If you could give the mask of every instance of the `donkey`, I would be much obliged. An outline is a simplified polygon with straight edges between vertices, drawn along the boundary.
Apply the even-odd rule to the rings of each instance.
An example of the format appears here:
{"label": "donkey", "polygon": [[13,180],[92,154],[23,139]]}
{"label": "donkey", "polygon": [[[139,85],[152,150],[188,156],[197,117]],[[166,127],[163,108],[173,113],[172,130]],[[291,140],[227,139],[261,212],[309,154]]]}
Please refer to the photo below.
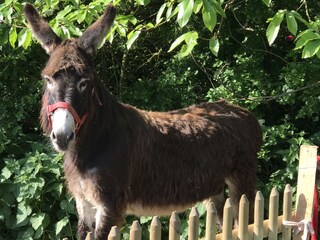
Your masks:
{"label": "donkey", "polygon": [[146,215],[167,215],[174,211],[182,211],[199,201],[211,199],[215,205],[221,219],[223,210],[225,184],[229,189],[230,197],[235,207],[235,217],[238,217],[238,203],[242,194],[246,194],[252,206],[255,192],[257,157],[262,141],[262,131],[256,118],[247,110],[222,100],[212,103],[204,103],[169,112],[148,112],[117,101],[105,88],[98,78],[91,58],[112,26],[116,11],[114,6],[109,5],[102,16],[77,39],[61,40],[31,4],[27,3],[24,8],[25,17],[34,35],[39,41],[50,57],[42,73],[44,88],[40,118],[42,128],[45,134],[49,136],[55,149],[64,153],[64,171],[68,189],[75,199],[78,216],[78,232],[80,239],[84,239],[88,231],[92,231],[97,240],[105,239],[113,225],[122,226],[125,214]]}

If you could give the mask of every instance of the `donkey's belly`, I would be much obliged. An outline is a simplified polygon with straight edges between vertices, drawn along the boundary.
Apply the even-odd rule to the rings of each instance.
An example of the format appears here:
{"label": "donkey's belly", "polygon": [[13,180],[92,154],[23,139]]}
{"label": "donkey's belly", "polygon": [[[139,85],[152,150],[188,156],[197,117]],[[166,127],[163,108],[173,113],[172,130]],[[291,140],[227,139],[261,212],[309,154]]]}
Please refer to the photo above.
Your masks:
{"label": "donkey's belly", "polygon": [[179,212],[183,212],[184,211],[188,208],[192,207],[194,204],[182,205],[178,205],[158,206],[143,206],[142,204],[136,203],[132,203],[134,204],[129,204],[127,208],[126,214],[132,214],[138,216],[167,216],[171,215],[171,213],[175,211]]}

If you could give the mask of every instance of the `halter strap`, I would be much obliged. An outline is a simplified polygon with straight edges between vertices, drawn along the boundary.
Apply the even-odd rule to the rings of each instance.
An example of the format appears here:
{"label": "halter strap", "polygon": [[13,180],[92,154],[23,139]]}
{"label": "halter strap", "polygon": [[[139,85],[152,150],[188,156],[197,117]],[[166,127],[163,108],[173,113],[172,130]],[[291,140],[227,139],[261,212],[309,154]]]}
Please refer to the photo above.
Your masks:
{"label": "halter strap", "polygon": [[85,113],[81,119],[78,114],[74,108],[69,104],[65,102],[57,102],[51,105],[48,105],[47,111],[47,115],[50,126],[52,129],[52,122],[51,117],[56,109],[60,108],[67,109],[72,115],[74,119],[76,124],[75,133],[77,134],[83,124],[88,117],[89,116],[89,112]]}

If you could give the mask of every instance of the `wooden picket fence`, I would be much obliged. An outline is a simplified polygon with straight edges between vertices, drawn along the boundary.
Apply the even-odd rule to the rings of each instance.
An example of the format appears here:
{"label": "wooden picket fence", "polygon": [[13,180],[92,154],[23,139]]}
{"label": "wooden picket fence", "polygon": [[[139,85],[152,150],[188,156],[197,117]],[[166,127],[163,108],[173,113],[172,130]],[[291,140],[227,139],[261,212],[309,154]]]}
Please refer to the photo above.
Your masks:
{"label": "wooden picket fence", "polygon": [[[224,206],[223,219],[223,226],[222,233],[217,234],[216,230],[217,214],[212,202],[207,204],[205,237],[200,240],[231,240],[235,239],[246,240],[261,240],[265,238],[272,240],[277,240],[280,234],[282,240],[297,239],[307,239],[306,231],[297,235],[292,233],[292,228],[282,225],[283,221],[300,221],[304,219],[308,219],[312,215],[313,197],[313,187],[310,191],[310,178],[315,179],[315,168],[317,153],[317,148],[312,146],[302,146],[300,152],[300,157],[296,207],[296,211],[292,212],[293,206],[293,193],[290,185],[286,185],[283,197],[283,210],[282,215],[279,215],[279,194],[276,188],[273,188],[269,197],[269,206],[268,219],[264,220],[265,199],[259,190],[256,194],[254,205],[254,223],[249,225],[248,221],[249,217],[249,202],[245,194],[241,197],[239,208],[238,228],[233,229],[233,208],[230,199],[227,199]],[[188,227],[188,240],[199,240],[199,214],[196,208],[193,207],[189,216]],[[173,212],[170,218],[169,227],[169,240],[180,240],[180,220],[177,212]],[[149,240],[161,240],[161,223],[158,216],[154,216],[149,229],[150,235]],[[134,221],[130,229],[130,240],[142,240],[142,229],[138,221]],[[111,230],[107,240],[120,240],[120,233],[119,228],[115,226]],[[88,233],[86,240],[93,240],[94,238],[92,233]],[[303,199],[303,205],[300,200]]]}

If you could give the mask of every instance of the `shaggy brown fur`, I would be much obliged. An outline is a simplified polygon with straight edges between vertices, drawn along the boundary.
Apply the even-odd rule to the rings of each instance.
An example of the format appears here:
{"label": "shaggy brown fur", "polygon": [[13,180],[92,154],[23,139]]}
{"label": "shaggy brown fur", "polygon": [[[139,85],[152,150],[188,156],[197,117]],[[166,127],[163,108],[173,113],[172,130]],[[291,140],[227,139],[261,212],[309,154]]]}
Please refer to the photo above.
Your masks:
{"label": "shaggy brown fur", "polygon": [[[42,74],[48,76],[56,85],[54,89],[46,88],[42,100],[41,125],[48,135],[51,131],[47,117],[47,106],[58,101],[66,101],[81,115],[89,111],[89,117],[83,125],[75,138],[74,143],[64,153],[64,169],[69,190],[76,200],[79,219],[78,233],[83,240],[88,230],[94,231],[96,240],[105,239],[112,225],[121,225],[125,213],[158,215],[167,214],[174,210],[181,210],[199,201],[212,198],[216,205],[220,218],[222,215],[223,199],[221,194],[226,183],[235,208],[235,218],[238,213],[238,202],[242,194],[247,194],[251,207],[253,206],[255,190],[257,156],[262,140],[262,133],[258,121],[249,111],[222,100],[214,103],[204,103],[169,112],[150,112],[141,110],[129,105],[117,102],[105,89],[97,77],[91,63],[89,53],[96,48],[97,42],[94,37],[95,33],[103,31],[104,35],[106,30],[98,30],[113,22],[115,11],[113,7],[109,6],[102,18],[87,30],[90,34],[84,34],[82,38],[63,41],[55,40],[43,42],[45,48],[51,49],[51,56]],[[26,4],[25,13],[33,31],[48,28],[36,26],[43,23],[42,19],[31,5]],[[76,87],[79,79],[89,78],[88,86],[83,92],[79,92]],[[45,37],[46,32],[37,32],[36,35],[40,40]],[[53,48],[50,42],[54,42]],[[220,194],[218,198],[213,197]],[[250,214],[252,220],[252,210]]]}

